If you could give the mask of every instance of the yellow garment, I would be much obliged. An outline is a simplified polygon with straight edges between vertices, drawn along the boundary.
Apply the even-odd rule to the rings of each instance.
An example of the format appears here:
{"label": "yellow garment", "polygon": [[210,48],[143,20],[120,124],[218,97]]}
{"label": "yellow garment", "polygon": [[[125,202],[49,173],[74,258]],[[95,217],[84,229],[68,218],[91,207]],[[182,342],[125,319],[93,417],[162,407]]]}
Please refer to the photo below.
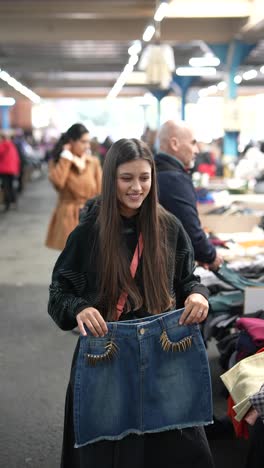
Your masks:
{"label": "yellow garment", "polygon": [[233,408],[237,415],[236,414],[235,420],[241,421],[251,406],[249,399],[250,396],[259,391],[264,381],[264,353],[259,353],[242,360],[229,370],[220,376],[224,384],[227,388],[232,398],[236,404]]}

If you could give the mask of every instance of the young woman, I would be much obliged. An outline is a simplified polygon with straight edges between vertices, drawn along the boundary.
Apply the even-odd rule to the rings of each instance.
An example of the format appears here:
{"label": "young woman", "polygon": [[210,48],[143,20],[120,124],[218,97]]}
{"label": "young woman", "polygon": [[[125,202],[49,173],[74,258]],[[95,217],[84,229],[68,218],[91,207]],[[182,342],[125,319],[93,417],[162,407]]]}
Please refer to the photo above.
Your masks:
{"label": "young woman", "polygon": [[55,146],[53,153],[53,157],[49,163],[49,179],[58,193],[58,202],[51,219],[48,230],[46,241],[48,247],[60,250],[64,248],[67,238],[70,233],[77,225],[79,221],[79,211],[87,200],[99,194],[101,190],[101,178],[102,174],[99,159],[88,154],[90,147],[89,131],[81,124],[73,124],[61,137]]}
{"label": "young woman", "polygon": [[[154,159],[146,144],[136,139],[122,139],[113,144],[106,157],[103,172],[102,196],[90,203],[90,209],[83,222],[70,235],[65,248],[57,261],[53,272],[48,312],[61,329],[69,330],[78,325],[81,334],[74,354],[70,382],[67,390],[62,458],[61,468],[159,468],[212,468],[213,464],[202,424],[210,422],[210,384],[205,352],[197,323],[202,322],[208,314],[207,291],[193,274],[193,254],[190,241],[179,221],[158,204]],[[175,307],[184,309],[175,311]]]}

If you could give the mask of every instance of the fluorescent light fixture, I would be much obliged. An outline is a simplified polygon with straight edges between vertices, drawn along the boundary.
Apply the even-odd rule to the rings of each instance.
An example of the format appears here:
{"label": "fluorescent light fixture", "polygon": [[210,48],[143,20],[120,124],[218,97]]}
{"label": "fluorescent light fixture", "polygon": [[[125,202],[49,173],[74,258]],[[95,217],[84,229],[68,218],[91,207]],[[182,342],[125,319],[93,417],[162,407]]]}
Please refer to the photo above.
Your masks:
{"label": "fluorescent light fixture", "polygon": [[128,77],[133,71],[134,66],[130,63],[127,63],[122,72],[119,76],[116,82],[110,91],[107,96],[107,99],[112,98],[116,98],[122,89],[126,82]]}
{"label": "fluorescent light fixture", "polygon": [[14,98],[10,97],[2,97],[1,95],[0,100],[0,106],[13,106],[15,103],[16,102]]}
{"label": "fluorescent light fixture", "polygon": [[135,41],[131,47],[129,47],[128,51],[129,55],[138,55],[141,51],[142,47],[141,42],[142,41],[138,40],[136,41]]}
{"label": "fluorescent light fixture", "polygon": [[128,74],[132,72],[133,70],[133,65],[130,63],[128,63],[124,68],[123,73]]}
{"label": "fluorescent light fixture", "polygon": [[257,70],[251,69],[253,70],[250,70],[244,73],[242,76],[244,80],[250,80],[256,77],[258,74]]}
{"label": "fluorescent light fixture", "polygon": [[225,90],[227,86],[227,83],[224,81],[222,81],[217,84],[217,89],[221,91]]}
{"label": "fluorescent light fixture", "polygon": [[264,73],[264,67],[263,65],[260,69],[260,71],[263,75]]}
{"label": "fluorescent light fixture", "polygon": [[207,88],[208,94],[215,94],[218,90],[217,86],[215,85],[211,85],[213,86],[210,86]]}
{"label": "fluorescent light fixture", "polygon": [[128,64],[132,65],[133,66],[137,64],[135,63],[137,63],[139,59],[138,55],[131,55],[129,59]]}
{"label": "fluorescent light fixture", "polygon": [[251,16],[252,12],[252,2],[245,0],[214,0],[216,1],[208,0],[199,1],[195,0],[185,0],[181,1],[177,0],[172,0],[170,3],[170,9],[167,15],[172,18],[239,18],[243,17],[247,18]]}
{"label": "fluorescent light fixture", "polygon": [[220,63],[220,62],[219,58],[212,56],[208,57],[194,57],[189,60],[189,65],[193,67],[204,67],[202,66],[214,67],[218,66]]}
{"label": "fluorescent light fixture", "polygon": [[35,103],[39,103],[41,99],[38,95],[28,88],[11,76],[5,71],[0,69],[0,78],[17,91],[19,92]]}
{"label": "fluorescent light fixture", "polygon": [[178,67],[176,70],[176,74],[180,76],[211,76],[216,74],[216,68],[212,67]]}
{"label": "fluorescent light fixture", "polygon": [[166,2],[162,2],[157,9],[155,14],[154,16],[154,20],[158,22],[161,22],[165,16],[166,16],[169,9],[169,4]]}
{"label": "fluorescent light fixture", "polygon": [[200,98],[205,97],[208,95],[208,89],[206,88],[202,88],[204,89],[200,89],[198,92],[198,94]]}
{"label": "fluorescent light fixture", "polygon": [[240,84],[242,81],[242,77],[240,75],[236,75],[234,78],[234,82],[237,84]]}
{"label": "fluorescent light fixture", "polygon": [[148,25],[143,35],[143,39],[145,42],[149,42],[152,38],[155,32],[155,27],[152,25]]}

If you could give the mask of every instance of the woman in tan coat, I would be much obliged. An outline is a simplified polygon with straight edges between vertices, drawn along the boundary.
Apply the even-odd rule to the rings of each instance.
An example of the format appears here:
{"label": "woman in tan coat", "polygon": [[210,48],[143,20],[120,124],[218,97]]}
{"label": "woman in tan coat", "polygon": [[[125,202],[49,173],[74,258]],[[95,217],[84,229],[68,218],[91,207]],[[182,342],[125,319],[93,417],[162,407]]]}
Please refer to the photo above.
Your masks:
{"label": "woman in tan coat", "polygon": [[68,236],[77,225],[79,221],[79,212],[87,200],[99,194],[101,190],[101,180],[102,172],[99,160],[95,157],[88,155],[88,151],[90,147],[89,133],[85,126],[81,124],[73,124],[61,137],[54,149],[53,154],[53,158],[49,164],[49,179],[58,193],[58,202],[50,222],[46,242],[47,247],[62,250],[64,247]]}

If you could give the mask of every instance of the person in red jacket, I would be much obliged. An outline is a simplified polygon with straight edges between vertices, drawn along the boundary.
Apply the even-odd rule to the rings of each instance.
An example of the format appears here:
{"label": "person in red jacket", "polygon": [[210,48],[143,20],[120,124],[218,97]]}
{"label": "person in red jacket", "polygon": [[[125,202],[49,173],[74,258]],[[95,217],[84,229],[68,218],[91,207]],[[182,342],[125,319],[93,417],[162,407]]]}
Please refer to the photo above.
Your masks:
{"label": "person in red jacket", "polygon": [[11,203],[16,203],[16,195],[13,183],[15,177],[19,175],[20,169],[20,162],[18,153],[16,148],[14,144],[8,139],[3,135],[0,134],[0,177],[2,181],[2,186],[4,198],[5,211],[8,211]]}

